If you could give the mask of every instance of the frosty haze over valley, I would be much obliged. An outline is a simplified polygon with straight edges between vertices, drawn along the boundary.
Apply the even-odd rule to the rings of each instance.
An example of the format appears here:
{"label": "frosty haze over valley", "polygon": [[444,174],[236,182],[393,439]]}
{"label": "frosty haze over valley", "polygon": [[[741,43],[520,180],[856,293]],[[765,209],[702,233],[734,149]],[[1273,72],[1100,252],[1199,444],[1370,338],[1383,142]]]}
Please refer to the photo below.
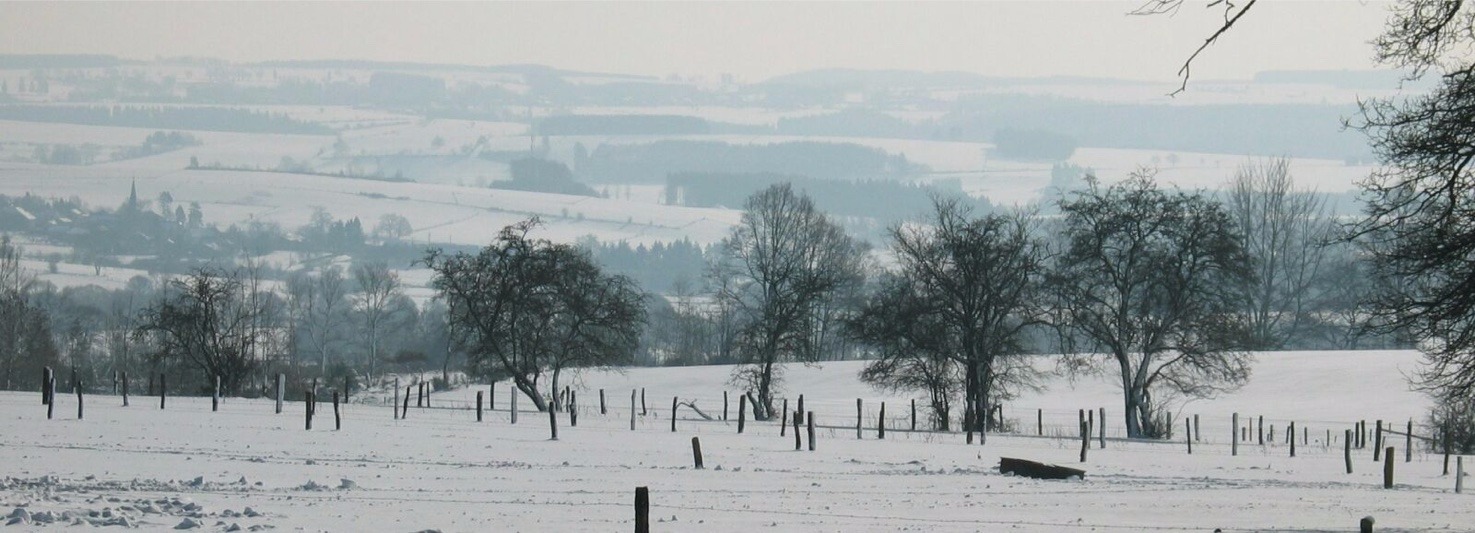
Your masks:
{"label": "frosty haze over valley", "polygon": [[1475,507],[1463,491],[1464,462],[1475,450],[1475,342],[1471,336],[1468,134],[1472,7],[1446,2],[1065,2],[938,2],[4,3],[0,37],[0,532],[61,529],[371,531],[1475,531]]}

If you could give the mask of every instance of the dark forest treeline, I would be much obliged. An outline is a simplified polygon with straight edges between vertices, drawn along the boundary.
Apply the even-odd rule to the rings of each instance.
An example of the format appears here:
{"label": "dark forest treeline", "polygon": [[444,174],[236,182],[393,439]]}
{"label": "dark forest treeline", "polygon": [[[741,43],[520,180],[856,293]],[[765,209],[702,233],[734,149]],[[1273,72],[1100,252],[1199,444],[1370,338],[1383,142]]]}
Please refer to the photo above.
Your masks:
{"label": "dark forest treeline", "polygon": [[[665,199],[666,204],[699,207],[733,207],[741,205],[746,198],[755,192],[779,183],[790,183],[813,198],[818,206],[828,212],[849,217],[869,217],[881,220],[901,220],[914,217],[930,208],[933,196],[940,194],[954,196],[963,194],[954,181],[952,186],[913,184],[888,180],[832,180],[773,173],[680,172],[669,175],[666,182]],[[969,197],[967,201],[979,209],[988,210],[993,209],[986,199]]]}
{"label": "dark forest treeline", "polygon": [[228,107],[191,107],[127,105],[121,106],[100,106],[0,105],[0,119],[9,120],[160,129],[169,129],[258,133],[309,134],[327,135],[333,133],[332,129],[320,124],[301,121],[279,114]]}
{"label": "dark forest treeline", "polygon": [[590,182],[641,183],[661,183],[669,174],[683,172],[772,173],[799,175],[822,179],[875,179],[898,178],[925,171],[925,167],[911,162],[903,155],[892,155],[883,150],[849,143],[797,142],[746,145],[701,141],[659,141],[648,144],[603,144],[594,149],[585,160],[575,162],[578,173]]}

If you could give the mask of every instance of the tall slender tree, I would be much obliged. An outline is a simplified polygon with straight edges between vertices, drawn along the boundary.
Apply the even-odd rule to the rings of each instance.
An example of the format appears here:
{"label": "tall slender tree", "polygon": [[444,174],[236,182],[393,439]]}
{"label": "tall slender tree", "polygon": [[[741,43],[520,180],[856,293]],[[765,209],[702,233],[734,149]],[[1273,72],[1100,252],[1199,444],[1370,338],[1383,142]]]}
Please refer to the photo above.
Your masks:
{"label": "tall slender tree", "polygon": [[738,328],[735,348],[741,365],[734,371],[733,381],[756,395],[753,409],[757,420],[773,417],[775,391],[781,382],[784,361],[812,359],[818,353],[815,327],[828,302],[848,284],[863,280],[864,247],[816,208],[812,200],[783,182],[756,193],[745,202],[742,220],[723,243],[723,251],[713,271],[717,299],[733,313]]}

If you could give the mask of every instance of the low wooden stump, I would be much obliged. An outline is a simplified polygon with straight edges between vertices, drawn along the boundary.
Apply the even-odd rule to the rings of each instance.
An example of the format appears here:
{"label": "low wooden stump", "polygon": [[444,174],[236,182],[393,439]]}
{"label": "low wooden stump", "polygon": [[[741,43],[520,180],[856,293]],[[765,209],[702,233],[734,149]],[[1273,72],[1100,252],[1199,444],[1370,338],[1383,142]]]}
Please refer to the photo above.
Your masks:
{"label": "low wooden stump", "polygon": [[1011,474],[1038,479],[1069,479],[1073,477],[1083,479],[1086,471],[1079,469],[1060,466],[1022,459],[1005,457],[1000,457],[999,472],[1005,474]]}

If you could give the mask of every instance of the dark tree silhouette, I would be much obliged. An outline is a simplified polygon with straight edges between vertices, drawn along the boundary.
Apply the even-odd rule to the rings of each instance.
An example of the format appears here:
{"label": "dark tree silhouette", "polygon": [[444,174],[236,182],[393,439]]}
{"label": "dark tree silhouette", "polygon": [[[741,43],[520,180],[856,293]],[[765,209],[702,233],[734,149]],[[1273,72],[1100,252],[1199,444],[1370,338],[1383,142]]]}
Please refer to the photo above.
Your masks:
{"label": "dark tree silhouette", "polygon": [[990,401],[1009,396],[1020,386],[1033,384],[1027,365],[1006,365],[1004,360],[1023,352],[1027,327],[1044,323],[1042,301],[1045,248],[1035,232],[1031,213],[973,215],[970,209],[954,199],[935,199],[933,217],[924,224],[902,224],[892,230],[892,247],[901,268],[851,324],[851,332],[879,349],[880,359],[866,371],[872,379],[885,377],[892,371],[917,372],[934,397],[939,394],[937,378],[949,374],[938,367],[940,357],[960,366],[963,385],[965,405],[964,426],[969,431],[986,431],[985,414],[991,412]]}
{"label": "dark tree silhouette", "polygon": [[1224,208],[1201,195],[1159,190],[1150,172],[1138,172],[1123,183],[1104,188],[1091,177],[1088,188],[1059,203],[1065,217],[1061,234],[1064,248],[1052,273],[1051,285],[1058,291],[1061,326],[1087,343],[1085,354],[1104,353],[1108,366],[1114,364],[1122,382],[1128,437],[1163,437],[1170,429],[1159,393],[1174,393],[1201,398],[1242,384],[1249,376],[1248,336],[1235,288],[1252,275],[1248,259]]}
{"label": "dark tree silhouette", "polygon": [[465,348],[469,373],[480,376],[510,375],[514,385],[531,399],[538,410],[547,410],[549,402],[539,390],[539,382],[546,372],[551,374],[550,391],[557,391],[560,373],[567,369],[630,363],[646,320],[641,291],[627,277],[605,275],[584,249],[528,237],[539,222],[534,218],[504,228],[495,240],[476,254],[460,252],[448,256],[439,249],[428,249],[423,262],[436,273],[432,285],[448,303],[448,316]]}
{"label": "dark tree silhouette", "polygon": [[834,297],[847,286],[863,283],[863,248],[818,209],[807,196],[796,193],[788,183],[772,186],[749,197],[741,222],[723,244],[723,255],[713,272],[717,300],[735,314],[738,322],[737,355],[741,364],[733,375],[734,382],[755,394],[754,417],[762,421],[775,415],[774,396],[782,375],[782,362],[789,360],[808,360],[820,353],[817,347]]}
{"label": "dark tree silhouette", "polygon": [[1410,80],[1437,72],[1439,84],[1429,92],[1399,100],[1383,99],[1363,103],[1361,122],[1354,124],[1368,133],[1372,147],[1383,165],[1365,181],[1366,217],[1353,232],[1373,258],[1374,273],[1382,279],[1375,307],[1378,313],[1375,323],[1383,331],[1397,331],[1420,339],[1427,364],[1420,372],[1421,385],[1432,392],[1454,398],[1475,398],[1475,261],[1475,176],[1471,167],[1475,150],[1475,64],[1466,53],[1474,42],[1475,9],[1461,1],[1402,1],[1394,7],[1384,34],[1375,41],[1378,60],[1387,65],[1408,69]]}

